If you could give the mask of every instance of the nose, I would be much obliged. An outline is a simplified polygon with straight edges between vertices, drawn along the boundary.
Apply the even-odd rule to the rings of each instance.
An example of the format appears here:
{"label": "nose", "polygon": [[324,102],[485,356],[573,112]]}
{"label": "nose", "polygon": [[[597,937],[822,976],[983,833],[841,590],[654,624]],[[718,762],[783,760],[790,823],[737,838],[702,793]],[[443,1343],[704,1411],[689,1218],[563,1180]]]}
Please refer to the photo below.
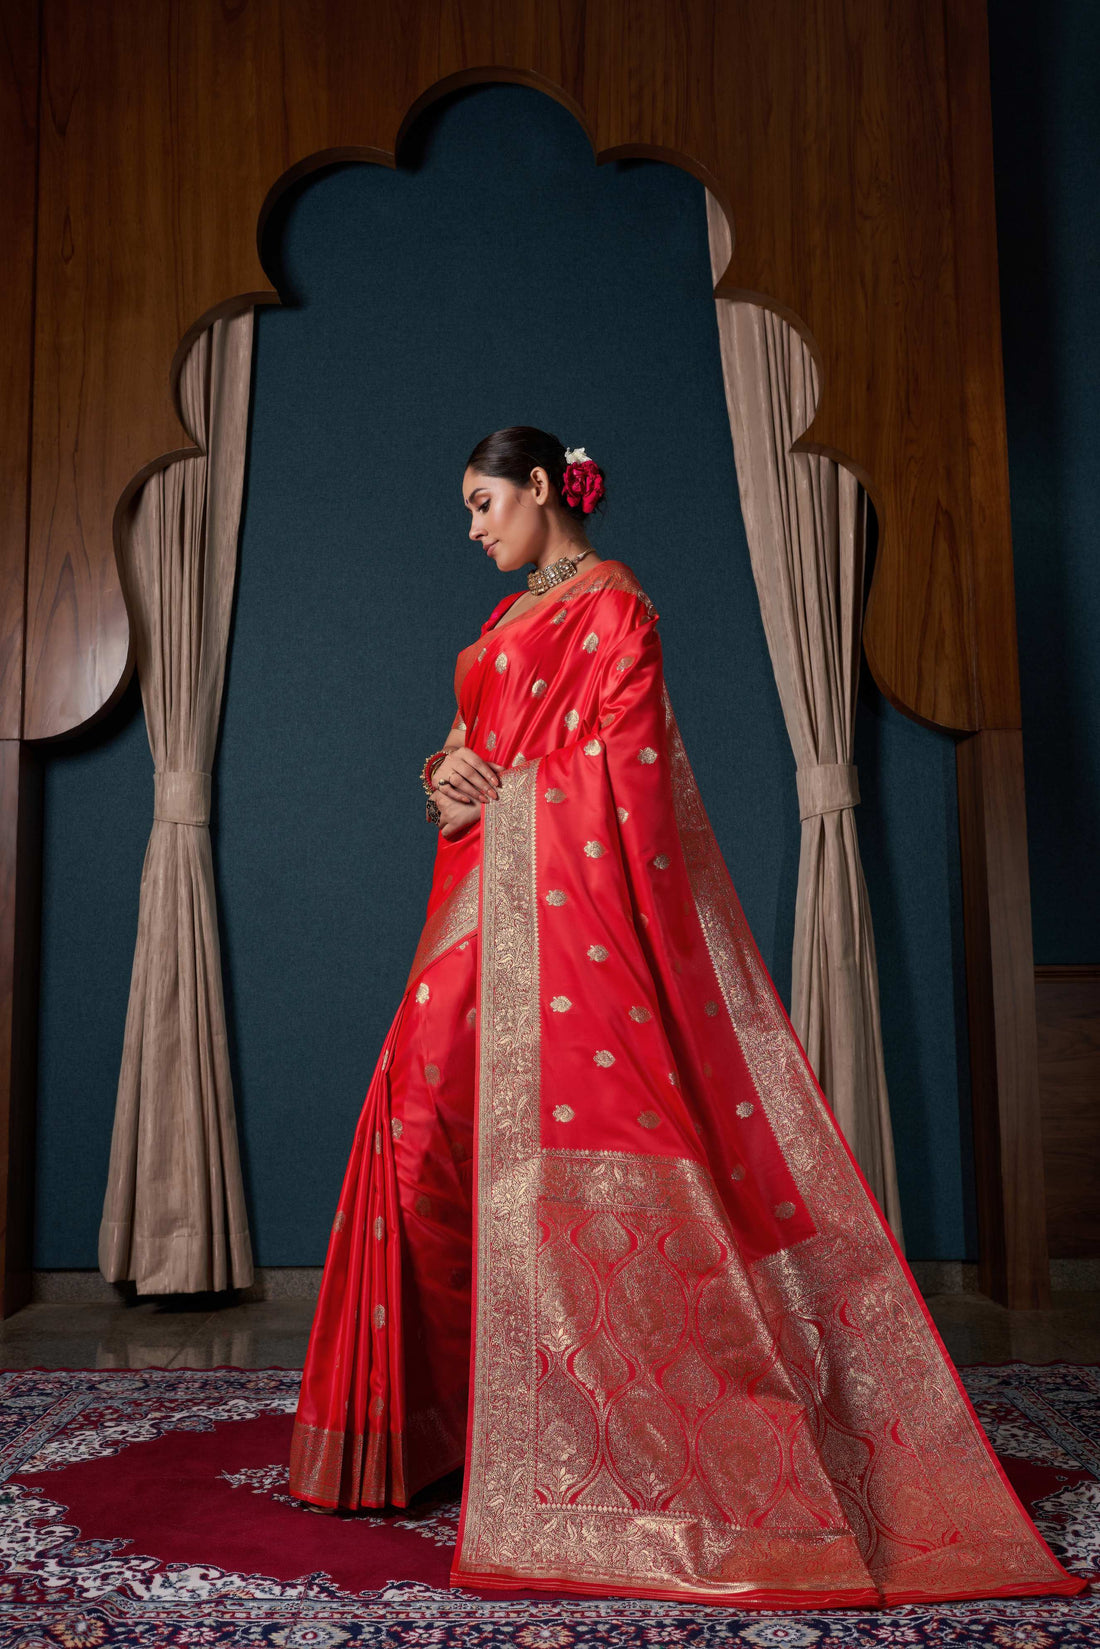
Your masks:
{"label": "nose", "polygon": [[483,523],[479,522],[476,516],[471,519],[471,525],[469,535],[471,539],[476,541],[486,536],[486,529]]}

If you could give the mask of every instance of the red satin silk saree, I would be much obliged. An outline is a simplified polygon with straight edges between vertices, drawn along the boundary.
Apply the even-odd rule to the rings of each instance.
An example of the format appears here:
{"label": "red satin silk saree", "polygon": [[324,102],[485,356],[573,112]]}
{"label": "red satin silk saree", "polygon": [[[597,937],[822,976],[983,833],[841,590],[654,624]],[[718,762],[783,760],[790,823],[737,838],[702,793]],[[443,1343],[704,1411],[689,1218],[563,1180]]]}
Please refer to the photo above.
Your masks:
{"label": "red satin silk saree", "polygon": [[455,687],[468,746],[506,768],[500,795],[461,839],[440,842],[428,916],[404,995],[375,1070],[339,1202],[293,1436],[292,1490],[313,1503],[354,1507],[395,1502],[465,1460],[464,1507],[451,1581],[477,1587],[542,1587],[784,1608],[1080,1591],[1043,1543],[1005,1480],[890,1233],[837,1128],[751,936],[698,793],[663,681],[657,614],[626,565],[609,559],[572,579],[521,618],[490,629],[459,656]]}

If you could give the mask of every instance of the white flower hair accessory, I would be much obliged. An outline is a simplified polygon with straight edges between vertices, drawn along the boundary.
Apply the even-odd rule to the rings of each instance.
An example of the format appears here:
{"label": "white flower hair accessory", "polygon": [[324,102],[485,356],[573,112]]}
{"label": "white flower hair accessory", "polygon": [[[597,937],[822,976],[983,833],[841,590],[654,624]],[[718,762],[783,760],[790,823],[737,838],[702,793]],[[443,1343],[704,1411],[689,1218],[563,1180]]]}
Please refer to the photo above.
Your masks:
{"label": "white flower hair accessory", "polygon": [[567,465],[575,462],[580,463],[589,461],[584,446],[565,450],[565,461]]}

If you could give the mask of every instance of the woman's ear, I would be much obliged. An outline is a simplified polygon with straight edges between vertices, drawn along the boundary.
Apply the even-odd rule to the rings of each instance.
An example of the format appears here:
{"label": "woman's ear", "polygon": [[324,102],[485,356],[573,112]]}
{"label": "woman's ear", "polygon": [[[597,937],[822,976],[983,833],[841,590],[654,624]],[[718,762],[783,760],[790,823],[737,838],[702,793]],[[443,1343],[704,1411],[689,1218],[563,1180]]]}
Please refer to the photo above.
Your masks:
{"label": "woman's ear", "polygon": [[548,472],[543,466],[536,466],[530,473],[535,503],[545,505],[550,497],[550,482]]}

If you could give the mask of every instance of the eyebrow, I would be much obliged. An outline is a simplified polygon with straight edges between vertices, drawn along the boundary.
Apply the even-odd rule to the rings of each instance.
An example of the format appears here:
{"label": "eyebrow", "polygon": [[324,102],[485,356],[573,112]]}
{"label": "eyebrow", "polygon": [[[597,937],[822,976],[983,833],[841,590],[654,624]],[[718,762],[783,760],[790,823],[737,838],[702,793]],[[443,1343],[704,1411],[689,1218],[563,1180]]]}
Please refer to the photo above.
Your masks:
{"label": "eyebrow", "polygon": [[465,500],[466,504],[469,505],[477,494],[481,492],[487,492],[488,488],[482,486],[474,488]]}

